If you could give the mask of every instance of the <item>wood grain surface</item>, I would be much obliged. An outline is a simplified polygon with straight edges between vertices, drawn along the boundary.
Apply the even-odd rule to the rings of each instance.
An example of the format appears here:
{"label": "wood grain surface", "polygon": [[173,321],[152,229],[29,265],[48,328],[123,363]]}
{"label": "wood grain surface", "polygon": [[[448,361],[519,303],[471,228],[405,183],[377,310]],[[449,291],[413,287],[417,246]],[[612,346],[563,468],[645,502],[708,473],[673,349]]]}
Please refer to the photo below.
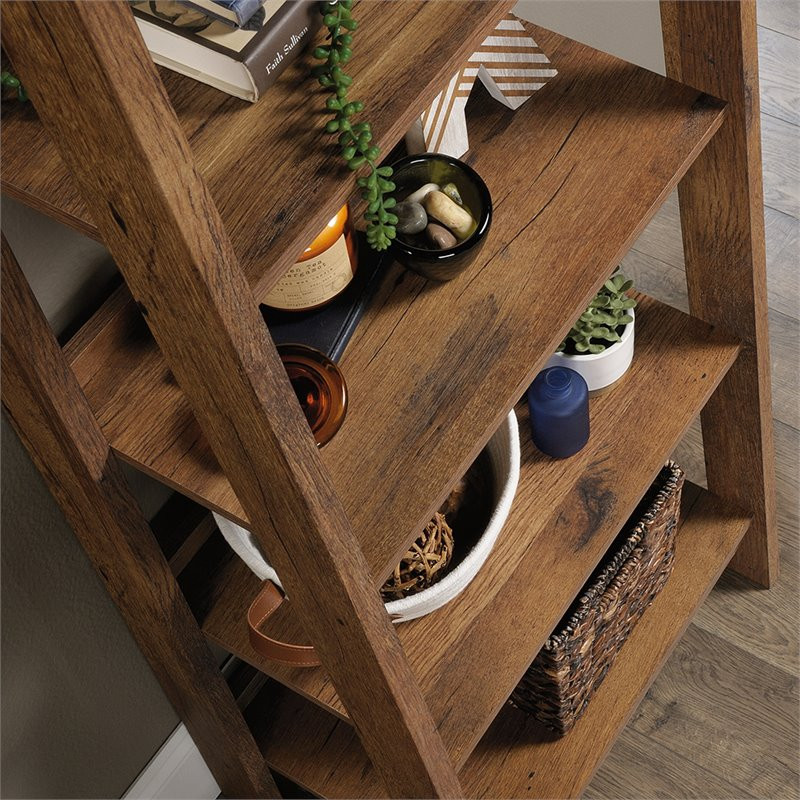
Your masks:
{"label": "wood grain surface", "polygon": [[[735,568],[758,584],[769,586],[778,574],[777,526],[775,519],[774,451],[772,439],[770,368],[767,310],[756,17],[755,2],[662,2],[661,7],[667,74],[725,99],[730,102],[728,118],[679,185],[680,208],[691,313],[739,333],[745,346],[737,364],[704,411],[702,416],[708,486],[717,495],[754,511],[755,520],[734,561]],[[736,420],[735,433],[731,428],[731,420]]]}
{"label": "wood grain surface", "polygon": [[[568,736],[559,739],[546,732],[526,714],[506,704],[463,768],[461,774],[464,797],[547,798],[577,797],[614,741],[692,616],[724,568],[749,524],[749,516],[688,484],[682,524],[678,532],[674,570],[665,587],[637,625],[582,718]],[[349,726],[290,691],[270,685],[246,712],[273,768],[323,797],[382,797],[370,766]],[[518,623],[523,625],[531,619],[521,613]]]}
{"label": "wood grain surface", "polygon": [[[652,797],[737,799],[752,796],[797,800],[800,795],[800,762],[796,742],[800,708],[788,676],[798,679],[800,647],[800,532],[798,498],[800,433],[782,419],[787,375],[797,385],[800,336],[785,337],[790,329],[796,331],[800,308],[798,218],[785,213],[789,175],[797,161],[799,128],[786,125],[774,129],[766,110],[778,107],[774,92],[799,66],[787,59],[794,45],[769,40],[770,56],[765,58],[764,41],[769,34],[800,38],[800,5],[794,0],[758,0],[758,10],[767,275],[773,390],[777,512],[781,570],[778,581],[765,592],[731,570],[726,571],[695,617],[694,621],[585,793],[586,798]],[[647,279],[666,270],[664,261],[683,270],[681,234],[676,199],[665,205],[628,254],[646,267]],[[706,481],[699,419],[674,454],[694,482]],[[783,718],[794,715],[794,737],[786,735],[786,723],[772,725],[773,711]],[[730,686],[740,681],[751,690],[744,696],[736,690],[737,703],[730,703]],[[640,288],[664,300],[653,283],[639,282]],[[683,289],[680,307],[687,308],[684,275],[679,276]],[[638,725],[640,715],[648,721],[648,727]],[[790,347],[776,346],[776,341],[789,341]],[[794,91],[800,104],[799,84]],[[703,678],[719,676],[712,682]]]}
{"label": "wood grain surface", "polygon": [[[543,457],[532,445],[526,409],[519,409],[523,453],[520,482],[510,516],[488,562],[463,594],[430,616],[396,626],[402,643],[429,703],[445,743],[457,764],[462,764],[629,515],[672,449],[735,359],[738,347],[730,338],[650,298],[643,298],[637,312],[636,353],[632,368],[619,388],[591,400],[591,441],[580,454],[562,461]],[[244,620],[248,606],[259,589],[259,581],[238,558],[222,559],[219,552],[209,552],[206,569],[195,576],[202,586],[193,605],[207,636],[221,646],[343,717],[346,713],[323,669],[293,669],[260,660],[250,647]],[[269,633],[297,644],[307,640],[289,601]],[[630,464],[638,466],[634,478]]]}
{"label": "wood grain surface", "polygon": [[[772,409],[774,418],[796,428],[800,428],[800,374],[797,355],[800,344],[800,323],[795,315],[785,314],[770,308],[768,312],[768,321],[771,363]],[[632,250],[623,261],[624,273],[636,281],[635,285],[644,291],[679,309],[688,313],[689,306],[686,288],[686,277],[681,266],[674,266],[644,253]],[[773,262],[776,280],[774,284],[775,289],[771,296],[780,296],[779,305],[789,308],[793,302],[791,290],[792,278],[788,275],[797,271],[794,253],[788,253],[784,264]]]}
{"label": "wood grain surface", "polygon": [[306,422],[209,193],[125,3],[17,2],[4,10],[3,41],[44,122],[81,187],[82,194],[149,327],[190,401],[197,419],[253,522],[253,530],[279,570],[372,758],[390,793],[404,796],[454,797],[460,794],[458,781],[385,611],[369,582],[368,570]]}
{"label": "wood grain surface", "polygon": [[794,125],[800,125],[800,104],[797,97],[800,92],[800,41],[772,30],[759,28],[758,36],[761,112],[780,119]]}
{"label": "wood grain surface", "polygon": [[[354,191],[354,180],[339,156],[335,137],[323,133],[325,93],[308,74],[314,60],[308,51],[288,67],[259,104],[250,104],[168,70],[159,71],[200,170],[219,210],[233,246],[256,297],[263,298],[272,284],[279,279]],[[437,0],[433,2],[363,0],[353,8],[360,25],[353,44],[354,56],[346,71],[354,78],[352,97],[364,101],[378,143],[386,153],[400,138],[512,4],[511,0]],[[9,195],[97,239],[97,226],[73,179],[35,115],[36,97],[33,93],[33,104],[3,103],[2,149],[3,155],[2,189]]]}
{"label": "wood grain surface", "polygon": [[[749,800],[752,796],[746,790],[725,778],[690,761],[680,758],[670,749],[633,729],[629,723],[622,735],[618,738],[602,765],[582,795],[582,800],[619,800],[625,798],[657,797],[661,800],[686,800],[690,798],[729,798],[733,800]],[[691,630],[683,638],[690,636]]]}
{"label": "wood grain surface", "polygon": [[800,7],[795,0],[762,0],[758,3],[759,25],[795,38],[800,40]]}
{"label": "wood grain surface", "polygon": [[[796,320],[800,317],[800,272],[797,268],[797,254],[800,250],[800,220],[766,205],[764,209],[767,270],[768,305],[770,310],[779,312]],[[677,191],[670,196],[640,236],[623,261],[623,269],[639,255],[648,257],[654,264],[663,263],[685,272]],[[688,308],[686,297],[684,274],[679,281],[683,288],[681,308]],[[666,302],[677,305],[671,298],[665,297]]]}
{"label": "wood grain surface", "polygon": [[[776,467],[777,520],[781,549],[781,578],[768,592],[756,591],[748,581],[731,571],[726,572],[696,617],[694,624],[718,635],[767,663],[796,674],[800,648],[800,608],[797,603],[800,580],[800,548],[798,544],[798,489],[800,438],[797,428],[797,399],[800,394],[800,374],[797,368],[800,339],[797,304],[800,297],[796,263],[798,221],[767,207],[766,215],[769,317],[772,369],[774,432]],[[688,298],[683,264],[677,201],[675,196],[660,212],[623,261],[625,272],[635,279],[637,287],[684,311],[688,311]],[[697,419],[673,455],[694,482],[705,486],[706,481],[701,430]],[[729,764],[744,768],[744,764],[732,756]]]}
{"label": "wood grain surface", "polygon": [[[553,349],[722,120],[720,106],[707,96],[531,25],[532,36],[559,66],[560,73],[514,114],[478,91],[471,102],[470,163],[485,178],[494,198],[494,224],[479,259],[459,279],[437,286],[395,268],[387,275],[381,294],[360,325],[342,361],[352,400],[343,428],[321,452],[377,583],[388,574],[551,353]],[[194,420],[189,406],[131,306],[118,311],[84,348],[70,348],[71,361],[110,442],[126,460],[195,499],[247,526],[247,517]]]}
{"label": "wood grain surface", "polygon": [[764,200],[770,206],[796,218],[800,216],[800,153],[796,147],[797,135],[796,126],[782,119],[764,115],[762,119],[762,151],[764,156],[763,169],[766,186]]}
{"label": "wood grain surface", "polygon": [[279,796],[257,748],[159,548],[92,413],[4,237],[2,243],[2,401],[9,418],[115,603],[166,693],[223,790],[230,797]]}
{"label": "wood grain surface", "polygon": [[[693,625],[678,645],[669,668],[655,684],[631,721],[632,728],[690,762],[718,775],[733,779],[755,798],[793,798],[797,792],[796,771],[800,740],[797,722],[797,708],[800,701],[800,682],[797,676],[778,668],[766,666],[758,657],[742,652],[722,636]],[[709,716],[704,710],[709,698],[713,698],[715,713]],[[738,734],[743,720],[747,720],[746,736]]]}

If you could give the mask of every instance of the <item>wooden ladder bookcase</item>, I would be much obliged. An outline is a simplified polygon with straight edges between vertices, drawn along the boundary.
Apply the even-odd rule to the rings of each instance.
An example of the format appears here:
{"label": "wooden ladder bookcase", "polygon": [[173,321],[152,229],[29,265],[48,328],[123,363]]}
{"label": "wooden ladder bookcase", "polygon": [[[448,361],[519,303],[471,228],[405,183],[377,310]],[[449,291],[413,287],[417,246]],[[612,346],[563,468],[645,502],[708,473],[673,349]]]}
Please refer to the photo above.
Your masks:
{"label": "wooden ladder bookcase", "polygon": [[[765,587],[777,574],[755,15],[753,2],[663,2],[662,18],[670,81],[533,25],[531,32],[560,74],[513,116],[479,92],[470,105],[471,162],[487,181],[495,201],[495,227],[479,262],[460,279],[435,288],[393,266],[342,363],[354,398],[347,423],[325,450],[317,451],[256,304],[351,191],[312,110],[298,88],[302,63],[252,108],[174,74],[156,72],[124,2],[25,2],[4,4],[2,40],[36,107],[4,109],[2,191],[107,244],[126,282],[62,350],[55,340],[7,244],[2,244],[2,404],[226,796],[279,796],[269,768],[320,795],[335,797],[573,796],[580,793],[726,564]],[[545,460],[526,442],[518,494],[508,523],[486,566],[464,594],[431,616],[393,628],[376,589],[641,230],[679,181],[691,317],[643,296],[637,324],[637,354],[624,388],[592,402],[592,442],[565,463]],[[577,728],[554,741],[505,700],[690,423],[701,409],[709,491],[687,486],[674,575],[635,631]],[[513,2],[367,2],[355,6],[362,25],[353,73],[383,147],[391,147]],[[295,670],[259,661],[246,642],[243,612],[259,583],[236,559],[207,558],[200,607],[183,590],[125,484],[120,458],[252,529],[286,585],[293,609],[278,624],[315,645],[325,669]],[[214,641],[274,677],[243,715],[204,640]]]}

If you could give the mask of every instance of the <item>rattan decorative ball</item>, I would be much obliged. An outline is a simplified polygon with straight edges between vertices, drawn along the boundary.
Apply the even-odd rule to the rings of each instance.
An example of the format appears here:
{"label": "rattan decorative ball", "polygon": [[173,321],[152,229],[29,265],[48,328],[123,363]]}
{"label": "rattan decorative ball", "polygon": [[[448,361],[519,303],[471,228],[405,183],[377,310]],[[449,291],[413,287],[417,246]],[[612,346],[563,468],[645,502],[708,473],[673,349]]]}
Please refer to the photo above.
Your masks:
{"label": "rattan decorative ball", "polygon": [[451,560],[453,552],[453,533],[443,514],[438,512],[426,526],[422,534],[414,543],[395,569],[392,575],[381,588],[381,595],[386,600],[398,600],[423,590],[434,584],[444,573]]}

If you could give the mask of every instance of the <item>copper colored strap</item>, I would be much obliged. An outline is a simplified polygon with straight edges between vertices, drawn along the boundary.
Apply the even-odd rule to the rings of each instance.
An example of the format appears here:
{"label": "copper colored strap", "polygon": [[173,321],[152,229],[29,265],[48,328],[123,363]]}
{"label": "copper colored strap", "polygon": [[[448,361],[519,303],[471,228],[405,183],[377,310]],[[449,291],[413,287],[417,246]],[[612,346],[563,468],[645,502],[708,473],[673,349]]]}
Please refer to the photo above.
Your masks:
{"label": "copper colored strap", "polygon": [[313,647],[309,646],[286,643],[270,638],[259,630],[262,625],[278,608],[285,598],[272,581],[265,581],[259,593],[253,601],[248,611],[247,617],[250,643],[256,653],[264,658],[290,666],[301,667],[313,667],[321,664]]}

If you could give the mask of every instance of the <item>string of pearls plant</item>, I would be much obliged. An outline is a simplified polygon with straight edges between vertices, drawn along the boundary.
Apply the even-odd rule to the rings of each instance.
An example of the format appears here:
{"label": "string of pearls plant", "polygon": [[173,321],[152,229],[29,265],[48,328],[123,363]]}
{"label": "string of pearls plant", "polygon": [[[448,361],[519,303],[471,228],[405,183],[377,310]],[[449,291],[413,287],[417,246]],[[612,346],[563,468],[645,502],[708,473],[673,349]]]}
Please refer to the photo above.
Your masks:
{"label": "string of pearls plant", "polygon": [[362,197],[367,203],[365,218],[367,222],[366,234],[369,245],[377,251],[386,250],[396,235],[397,216],[391,211],[397,202],[391,195],[395,188],[391,166],[378,166],[380,148],[372,143],[372,130],[369,122],[354,122],[353,117],[365,109],[362,101],[348,99],[348,91],[353,79],[341,69],[352,57],[351,43],[358,24],[351,14],[352,0],[336,0],[319,4],[324,26],[328,28],[327,44],[314,48],[314,57],[325,62],[312,69],[320,85],[332,92],[326,103],[326,109],[333,115],[324,128],[329,134],[337,134],[342,156],[350,169],[355,172],[365,166],[369,167],[369,173],[356,179],[362,190]]}
{"label": "string of pearls plant", "polygon": [[24,87],[17,76],[12,73],[8,70],[3,70],[0,74],[0,84],[4,87],[8,87],[16,91],[17,97],[20,101],[24,102],[28,100],[28,95]]}

